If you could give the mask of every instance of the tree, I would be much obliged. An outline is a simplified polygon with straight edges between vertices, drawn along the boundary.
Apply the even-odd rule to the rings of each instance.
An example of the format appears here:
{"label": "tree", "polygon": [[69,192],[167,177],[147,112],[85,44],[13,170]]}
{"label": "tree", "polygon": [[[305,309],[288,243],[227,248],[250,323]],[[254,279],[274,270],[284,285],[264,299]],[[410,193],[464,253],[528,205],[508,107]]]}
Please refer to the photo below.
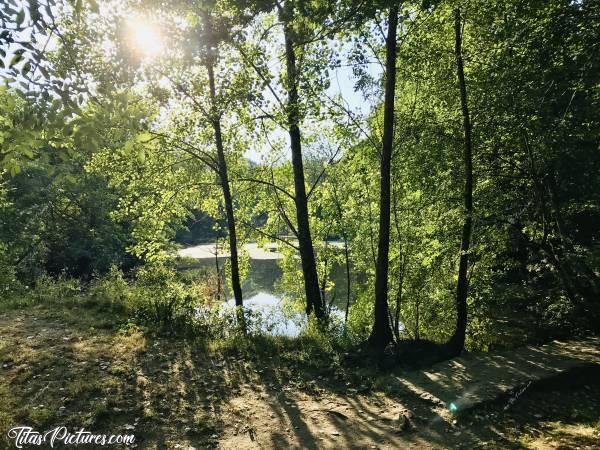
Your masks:
{"label": "tree", "polygon": [[[321,120],[320,114],[321,100],[319,96],[328,85],[325,68],[329,63],[332,51],[322,42],[335,30],[336,18],[345,15],[338,10],[339,2],[297,2],[292,0],[280,1],[270,2],[250,2],[256,15],[263,14],[261,23],[267,27],[254,45],[238,45],[246,63],[254,69],[264,84],[265,93],[256,106],[262,118],[268,119],[284,130],[289,137],[293,186],[293,195],[286,188],[275,183],[272,171],[259,171],[268,176],[255,181],[270,188],[279,216],[298,241],[297,245],[287,241],[288,246],[297,250],[300,256],[304,284],[305,310],[308,315],[314,313],[318,319],[325,317],[324,299],[321,297],[313,232],[310,219],[316,219],[311,213],[310,196],[318,181],[307,191],[307,179],[305,166],[306,118]],[[274,44],[283,43],[285,63],[279,75],[278,82],[266,63],[273,52],[263,42],[277,25],[283,31]],[[293,215],[288,214],[284,204],[291,197],[293,204]],[[275,107],[270,111],[264,111],[267,103],[273,103]],[[287,96],[286,100],[280,97],[282,90]],[[284,199],[278,197],[283,193]]]}
{"label": "tree", "polygon": [[394,109],[396,78],[398,3],[394,2],[389,8],[388,21],[388,28],[386,40],[386,70],[385,75],[386,83],[385,87],[383,136],[381,150],[380,177],[379,231],[375,286],[375,303],[373,327],[369,340],[370,345],[376,348],[383,348],[393,340],[388,303],[389,241],[390,231],[391,177],[391,168],[394,140]]}
{"label": "tree", "polygon": [[464,139],[464,151],[463,155],[464,165],[464,207],[462,233],[460,250],[458,278],[456,292],[456,305],[457,319],[455,331],[448,344],[452,355],[459,356],[464,347],[466,329],[467,325],[467,312],[469,252],[472,231],[473,201],[473,160],[472,128],[469,109],[462,51],[462,22],[460,9],[456,9],[454,13],[455,17],[455,52],[457,76],[460,93],[460,100],[463,119]]}
{"label": "tree", "polygon": [[[220,185],[229,239],[231,286],[236,306],[243,307],[238,250],[239,245],[231,177],[229,165],[241,155],[233,138],[233,133],[228,133],[232,126],[224,116],[243,121],[244,96],[239,89],[243,86],[247,96],[251,95],[251,80],[240,75],[243,70],[233,74],[231,57],[225,65],[221,52],[227,53],[227,46],[231,39],[230,25],[223,12],[224,2],[210,2],[192,7],[184,2],[170,2],[171,11],[164,4],[158,5],[150,1],[141,5],[142,9],[159,8],[159,13],[165,21],[170,21],[173,30],[180,28],[180,34],[172,31],[169,37],[173,42],[177,42],[181,51],[157,61],[151,66],[142,67],[138,74],[145,77],[150,86],[149,91],[160,102],[167,94],[178,101],[169,104],[171,123],[152,125],[147,133],[161,142],[161,148],[149,147],[159,151],[168,151],[183,162],[179,165],[186,166],[186,160],[191,157],[214,173]],[[174,18],[177,12],[187,17],[185,26],[177,25]],[[177,108],[190,108],[193,114],[178,118]],[[117,42],[125,55],[136,50],[127,48],[127,42]],[[205,174],[199,174],[198,186],[205,185]],[[169,81],[169,87],[165,89],[164,80]],[[207,129],[211,130],[212,138],[208,137]],[[240,309],[240,320],[244,315]],[[191,170],[196,170],[187,164]]]}
{"label": "tree", "polygon": [[[229,179],[229,175],[223,142],[220,117],[222,113],[219,109],[215,84],[214,60],[218,58],[218,50],[219,44],[216,40],[216,35],[214,31],[209,11],[202,11],[202,15],[205,29],[204,35],[205,57],[204,62],[208,75],[210,99],[210,121],[214,130],[215,145],[217,150],[217,165],[226,213],[229,241],[231,268],[231,282],[236,306],[240,308],[243,306],[242,292],[240,279],[236,223]],[[243,311],[239,316],[243,323]]]}
{"label": "tree", "polygon": [[300,127],[300,108],[298,94],[298,81],[295,48],[296,44],[291,26],[294,16],[294,3],[287,0],[283,6],[278,5],[280,19],[283,24],[284,32],[287,85],[288,102],[286,106],[287,123],[291,149],[294,180],[294,196],[297,224],[297,234],[304,278],[304,282],[306,297],[306,312],[309,316],[313,311],[317,318],[323,318],[325,313],[319,287],[315,256],[310,228],[308,210],[308,202],[305,184]]}

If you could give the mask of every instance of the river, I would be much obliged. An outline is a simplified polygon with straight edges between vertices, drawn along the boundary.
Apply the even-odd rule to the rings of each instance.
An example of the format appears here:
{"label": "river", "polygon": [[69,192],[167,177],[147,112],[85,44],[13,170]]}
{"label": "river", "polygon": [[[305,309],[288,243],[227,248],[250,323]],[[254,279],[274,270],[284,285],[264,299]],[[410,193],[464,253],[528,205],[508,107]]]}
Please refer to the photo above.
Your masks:
{"label": "river", "polygon": [[[277,250],[276,244],[269,244],[266,249],[260,248],[256,243],[246,244],[245,249],[250,257],[248,275],[242,285],[244,304],[252,313],[260,315],[269,325],[269,332],[273,334],[292,336],[298,335],[305,323],[305,314],[292,311],[285,301],[291,297],[292,293],[286,291],[279,282],[282,275],[282,270],[279,265],[282,256]],[[203,244],[182,249],[178,252],[179,256],[186,258],[179,269],[186,272],[208,273],[216,271],[215,244]],[[347,287],[345,268],[339,265],[333,265],[331,272],[331,281],[334,285],[333,289],[327,293],[328,301],[332,300],[332,314],[342,317],[346,307]],[[229,255],[223,252],[218,253],[219,267],[223,268]],[[228,304],[233,305],[231,290],[226,288]],[[342,248],[342,243],[334,241],[327,243],[335,247]],[[298,283],[302,283],[303,279],[299,278]],[[224,280],[226,284],[230,280]]]}

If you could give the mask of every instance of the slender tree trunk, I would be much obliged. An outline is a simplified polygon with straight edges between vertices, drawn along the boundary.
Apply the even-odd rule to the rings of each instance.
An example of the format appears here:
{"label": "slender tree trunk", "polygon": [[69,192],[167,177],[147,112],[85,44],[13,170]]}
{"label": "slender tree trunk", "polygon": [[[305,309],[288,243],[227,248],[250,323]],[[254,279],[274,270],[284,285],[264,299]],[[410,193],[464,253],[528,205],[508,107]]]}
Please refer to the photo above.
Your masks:
{"label": "slender tree trunk", "polygon": [[376,268],[374,320],[372,331],[368,343],[374,348],[383,350],[393,339],[388,303],[388,286],[390,223],[391,181],[391,166],[393,147],[394,119],[394,109],[396,74],[397,44],[396,40],[398,20],[398,2],[389,9],[388,30],[386,41],[386,77],[384,107],[384,125],[381,155],[381,163],[379,231],[378,250]]}
{"label": "slender tree trunk", "polygon": [[456,305],[457,319],[454,333],[448,343],[451,356],[458,356],[464,348],[467,322],[467,310],[468,284],[469,252],[472,229],[473,201],[472,197],[473,189],[472,158],[472,128],[468,106],[468,102],[462,55],[462,22],[460,10],[456,8],[455,13],[455,54],[458,80],[459,84],[464,134],[464,152],[463,156],[465,176],[464,183],[464,211],[457,286],[456,295]]}
{"label": "slender tree trunk", "polygon": [[417,296],[416,295],[415,310],[415,340],[420,340],[420,308],[421,294],[421,290],[419,290]]}
{"label": "slender tree trunk", "polygon": [[345,264],[346,274],[346,282],[347,286],[346,287],[347,291],[346,306],[345,311],[344,322],[347,323],[350,304],[351,302],[351,276],[350,261],[348,245],[347,236],[345,232],[343,233],[344,245]]}
{"label": "slender tree trunk", "polygon": [[[211,120],[214,131],[218,163],[218,174],[220,181],[226,213],[230,251],[231,273],[231,281],[236,307],[243,307],[242,292],[239,273],[239,261],[237,247],[237,237],[234,210],[229,181],[228,176],[228,172],[223,143],[220,119],[218,115],[213,110]],[[206,64],[209,80],[209,85],[211,104],[215,107],[216,98],[215,79],[212,61],[208,60]]]}
{"label": "slender tree trunk", "polygon": [[401,269],[400,273],[398,290],[396,296],[395,315],[393,327],[394,334],[397,340],[400,340],[399,326],[401,303],[402,303],[403,289],[405,273],[406,264],[407,256],[403,254],[402,258]]}
{"label": "slender tree trunk", "polygon": [[306,298],[306,312],[309,316],[313,311],[317,318],[323,318],[325,313],[320,292],[314,251],[309,222],[308,204],[304,174],[301,142],[299,102],[296,60],[293,37],[289,25],[289,21],[293,11],[290,4],[286,3],[285,8],[279,12],[283,14],[288,97],[287,117],[291,148],[295,195],[295,201],[299,249],[303,273]]}
{"label": "slender tree trunk", "polygon": [[333,194],[335,203],[338,215],[340,222],[342,237],[344,244],[345,269],[346,273],[346,287],[347,291],[345,312],[344,319],[344,323],[347,323],[349,311],[351,300],[351,277],[350,258],[350,254],[348,246],[348,236],[345,227],[343,213],[337,193],[334,187]]}
{"label": "slender tree trunk", "polygon": [[216,238],[215,245],[215,264],[217,287],[217,301],[221,301],[221,275],[219,262],[218,255],[218,244],[219,246],[218,233]]}
{"label": "slender tree trunk", "polygon": [[328,259],[324,259],[324,274],[321,283],[321,297],[323,301],[324,306],[325,305],[327,304],[326,299],[326,290],[328,282]]}
{"label": "slender tree trunk", "polygon": [[[394,335],[397,341],[400,341],[400,337],[399,326],[401,307],[403,296],[403,291],[405,274],[408,258],[408,245],[400,248],[401,259],[401,263],[399,277],[399,286],[396,295],[395,316],[393,322],[393,329]],[[394,224],[396,229],[396,233],[399,240],[402,233],[399,225],[399,221],[397,199],[397,189],[393,193],[393,208]]]}

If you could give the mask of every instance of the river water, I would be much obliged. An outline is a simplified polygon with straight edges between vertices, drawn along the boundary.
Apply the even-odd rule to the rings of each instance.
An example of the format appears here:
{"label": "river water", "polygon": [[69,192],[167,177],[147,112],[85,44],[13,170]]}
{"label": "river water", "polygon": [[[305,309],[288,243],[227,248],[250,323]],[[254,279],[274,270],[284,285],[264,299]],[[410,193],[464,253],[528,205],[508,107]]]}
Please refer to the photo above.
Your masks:
{"label": "river water", "polygon": [[[260,316],[268,332],[275,335],[297,336],[306,324],[305,314],[299,311],[295,311],[288,302],[292,296],[292,292],[286,291],[280,282],[282,275],[282,270],[278,264],[281,259],[281,255],[275,251],[265,251],[257,248],[255,244],[249,244],[247,249],[250,255],[248,275],[244,281],[242,286],[244,306],[250,310],[252,314]],[[213,245],[206,244],[180,250],[179,255],[187,257],[180,270],[191,274],[216,273],[216,264]],[[347,291],[346,273],[344,266],[334,265],[331,271],[331,282],[335,285],[327,294],[327,303],[333,299],[331,311],[332,315],[342,318],[346,307]],[[229,255],[218,256],[219,266],[222,270]],[[230,305],[234,304],[230,289],[226,287],[227,299]],[[303,280],[298,278],[299,287],[303,289]],[[224,284],[228,284],[229,280],[223,279]]]}

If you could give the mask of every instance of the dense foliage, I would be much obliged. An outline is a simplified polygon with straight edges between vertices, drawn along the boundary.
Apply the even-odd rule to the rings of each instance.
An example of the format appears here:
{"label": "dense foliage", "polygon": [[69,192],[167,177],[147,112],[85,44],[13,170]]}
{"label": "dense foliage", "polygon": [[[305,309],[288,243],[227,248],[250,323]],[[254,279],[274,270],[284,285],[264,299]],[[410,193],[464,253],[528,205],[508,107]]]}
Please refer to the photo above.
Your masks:
{"label": "dense foliage", "polygon": [[[353,345],[370,339],[370,345],[427,340],[443,343],[457,337],[462,288],[468,313],[466,348],[485,349],[534,339],[599,328],[600,310],[600,3],[591,0],[402,2],[349,0],[300,2],[215,0],[203,2],[51,0],[25,3],[7,0],[0,8],[0,171],[0,278],[4,298],[19,297],[30,284],[46,290],[50,278],[77,279],[94,296],[116,303],[138,321],[206,333],[241,328],[243,332],[261,332],[250,311],[244,311],[241,284],[250,266],[243,243],[279,244],[283,274],[280,283],[294,307],[316,317],[322,329]],[[232,254],[225,271],[237,305],[237,315],[216,313],[197,327],[199,312],[221,300],[222,271],[192,281],[176,271],[176,241],[195,242],[216,239]],[[334,267],[344,267],[345,309],[339,316],[331,313]]]}

